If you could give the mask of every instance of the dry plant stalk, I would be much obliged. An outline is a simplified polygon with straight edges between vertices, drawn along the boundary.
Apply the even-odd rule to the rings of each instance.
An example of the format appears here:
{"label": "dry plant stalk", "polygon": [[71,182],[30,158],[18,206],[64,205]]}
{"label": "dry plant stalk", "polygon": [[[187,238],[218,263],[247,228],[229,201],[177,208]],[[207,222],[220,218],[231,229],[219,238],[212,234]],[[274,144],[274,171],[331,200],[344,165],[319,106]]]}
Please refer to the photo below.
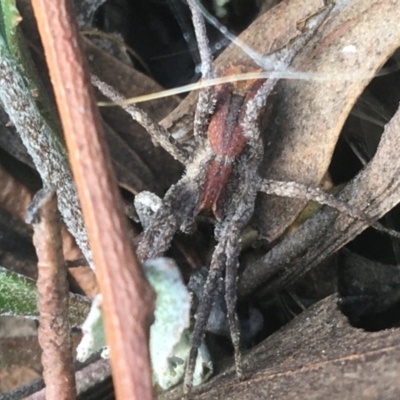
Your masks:
{"label": "dry plant stalk", "polygon": [[57,207],[57,199],[54,190],[42,189],[35,197],[27,212],[27,222],[32,224],[34,228],[33,242],[35,246],[38,258],[38,277],[37,284],[39,299],[39,343],[43,351],[42,356],[43,376],[46,386],[46,400],[72,400],[76,398],[75,375],[73,365],[72,348],[68,315],[68,285],[62,250],[61,231],[61,222]]}
{"label": "dry plant stalk", "polygon": [[93,253],[100,290],[103,296],[103,307],[106,335],[110,350],[110,355],[116,393],[118,399],[141,399],[146,400],[152,398],[152,382],[148,344],[149,330],[154,303],[154,294],[144,277],[142,270],[130,245],[127,223],[124,216],[122,204],[113,172],[109,153],[106,147],[100,118],[90,86],[89,73],[81,51],[79,34],[70,1],[33,0],[32,3],[42,41],[69,152],[74,175]]}
{"label": "dry plant stalk", "polygon": [[[15,216],[22,220],[26,220],[26,210],[33,198],[31,191],[18,181],[10,174],[6,170],[0,166],[0,180],[2,183],[2,188],[0,192],[0,206]],[[93,298],[98,292],[96,280],[94,273],[90,268],[79,266],[69,269],[71,276],[75,279],[79,286],[88,297]],[[69,261],[83,261],[83,255],[80,249],[77,245],[74,239],[62,222],[61,232],[63,247],[64,260]]]}

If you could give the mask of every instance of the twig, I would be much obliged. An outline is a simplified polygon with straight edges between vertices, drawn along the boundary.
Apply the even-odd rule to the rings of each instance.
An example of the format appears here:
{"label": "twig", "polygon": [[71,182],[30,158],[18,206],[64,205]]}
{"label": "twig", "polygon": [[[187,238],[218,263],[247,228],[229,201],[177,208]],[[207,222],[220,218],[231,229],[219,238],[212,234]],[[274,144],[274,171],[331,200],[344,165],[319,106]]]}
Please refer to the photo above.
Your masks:
{"label": "twig", "polygon": [[93,264],[92,257],[77,197],[76,191],[64,151],[60,147],[53,132],[40,113],[23,78],[17,69],[14,60],[10,54],[2,37],[0,37],[0,98],[5,110],[18,131],[24,144],[33,160],[44,184],[56,188],[58,197],[58,207],[69,230],[73,235],[89,263]]}
{"label": "twig", "polygon": [[[62,238],[64,259],[74,264],[74,269],[68,270],[79,286],[88,297],[93,298],[98,291],[96,280],[93,270],[89,268],[82,268],[86,265],[86,260],[82,260],[83,256],[81,251],[74,239],[63,224],[61,232]],[[26,218],[26,210],[33,198],[33,194],[22,184],[18,181],[3,168],[0,165],[0,180],[2,183],[2,187],[0,191],[0,206],[15,216],[24,221]]]}
{"label": "twig", "polygon": [[35,196],[27,214],[27,222],[33,224],[34,228],[33,240],[38,257],[38,276],[37,285],[39,297],[39,303],[40,321],[38,333],[40,345],[43,351],[42,355],[43,375],[46,386],[46,400],[72,400],[76,398],[75,376],[73,367],[72,348],[68,315],[68,285],[62,251],[61,230],[61,222],[58,212],[55,190],[43,189]]}
{"label": "twig", "polygon": [[140,399],[147,400],[152,398],[152,386],[148,345],[149,328],[154,304],[154,294],[145,279],[140,266],[130,245],[128,231],[121,201],[112,167],[109,153],[106,147],[100,117],[90,86],[89,72],[81,50],[79,33],[73,14],[71,2],[66,0],[33,0],[32,4],[43,44],[69,152],[72,167],[93,253],[100,290],[103,296],[103,308],[107,340],[110,347],[111,365],[118,399]]}

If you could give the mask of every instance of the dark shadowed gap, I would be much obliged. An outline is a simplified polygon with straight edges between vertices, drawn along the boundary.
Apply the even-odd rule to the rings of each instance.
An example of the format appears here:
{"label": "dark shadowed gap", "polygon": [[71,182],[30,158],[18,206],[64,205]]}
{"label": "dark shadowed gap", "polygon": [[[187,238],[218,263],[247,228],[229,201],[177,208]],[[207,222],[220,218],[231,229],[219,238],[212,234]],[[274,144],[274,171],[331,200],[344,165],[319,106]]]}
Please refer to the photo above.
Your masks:
{"label": "dark shadowed gap", "polygon": [[[341,297],[341,309],[355,327],[373,331],[399,326],[400,322],[398,311],[400,304],[400,244],[396,239],[383,235],[372,229],[368,229],[346,246],[351,252],[345,250],[341,252],[338,264],[338,290]],[[372,80],[358,100],[344,126],[341,137],[336,148],[329,171],[334,184],[339,184],[347,181],[353,177],[374,155],[385,125],[394,114],[398,107],[400,99],[400,74],[398,70],[390,74],[378,76]],[[400,230],[400,207],[396,206],[380,221],[386,226],[392,229]],[[382,69],[398,66],[398,52],[397,51]]]}
{"label": "dark shadowed gap", "polygon": [[[108,32],[116,32],[120,34],[128,45],[134,49],[144,61],[148,69],[156,80],[166,88],[176,87],[198,80],[199,76],[198,71],[199,59],[189,10],[186,3],[180,0],[108,0],[97,10],[95,22],[98,29]],[[226,13],[218,20],[223,24],[236,36],[243,30],[254,20],[259,9],[255,0],[233,0],[225,4]],[[215,58],[230,42],[217,30],[208,24],[207,31],[212,51]],[[202,2],[208,10],[215,15],[218,1],[208,0]],[[140,64],[133,59],[136,68],[145,72]]]}

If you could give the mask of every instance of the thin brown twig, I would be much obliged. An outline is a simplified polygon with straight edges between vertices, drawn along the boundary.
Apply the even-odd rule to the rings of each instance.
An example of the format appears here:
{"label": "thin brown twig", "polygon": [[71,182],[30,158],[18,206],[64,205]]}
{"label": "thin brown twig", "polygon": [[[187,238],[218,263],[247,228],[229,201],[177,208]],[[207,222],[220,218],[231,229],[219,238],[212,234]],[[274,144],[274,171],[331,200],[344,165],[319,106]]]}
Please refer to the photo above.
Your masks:
{"label": "thin brown twig", "polygon": [[154,303],[154,294],[144,277],[142,270],[130,245],[127,225],[108,150],[106,147],[99,113],[91,90],[89,73],[81,50],[79,33],[73,13],[71,1],[33,0],[32,3],[44,49],[53,85],[79,196],[93,254],[100,290],[103,296],[103,307],[106,335],[110,347],[111,365],[118,399],[141,399],[146,400],[152,398],[152,386],[148,342],[149,330]]}
{"label": "thin brown twig", "polygon": [[[26,218],[26,210],[32,200],[33,196],[31,191],[0,166],[0,182],[2,182],[2,187],[0,191],[0,206],[15,216],[24,221]],[[96,280],[94,273],[90,268],[84,268],[84,262],[75,265],[74,269],[69,270],[70,275],[75,279],[81,289],[88,297],[93,298],[98,292]],[[68,261],[75,262],[83,259],[83,255],[75,240],[69,232],[64,224],[62,224],[61,233],[62,238],[64,259]]]}
{"label": "thin brown twig", "polygon": [[72,347],[68,315],[68,285],[62,250],[61,229],[61,222],[57,207],[57,200],[54,190],[42,189],[35,197],[27,213],[27,222],[32,224],[34,228],[33,240],[38,258],[38,277],[37,284],[39,299],[39,328],[38,333],[39,343],[43,351],[42,356],[43,376],[46,386],[46,400],[74,400],[76,396],[75,376],[73,366]]}

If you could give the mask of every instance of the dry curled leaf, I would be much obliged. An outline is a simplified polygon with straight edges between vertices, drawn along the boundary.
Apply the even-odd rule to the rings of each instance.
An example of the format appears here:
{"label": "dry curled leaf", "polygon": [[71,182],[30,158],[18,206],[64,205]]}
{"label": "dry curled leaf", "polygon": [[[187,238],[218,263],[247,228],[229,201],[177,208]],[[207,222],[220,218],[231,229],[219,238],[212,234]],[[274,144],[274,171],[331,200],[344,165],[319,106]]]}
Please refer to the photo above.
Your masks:
{"label": "dry curled leaf", "polygon": [[[366,224],[343,214],[339,214],[331,209],[323,209],[303,224],[299,230],[288,236],[263,257],[245,270],[239,284],[239,294],[246,297],[263,284],[265,291],[274,292],[292,283],[306,272],[343,246],[366,228]],[[341,191],[339,198],[356,207],[372,218],[378,219],[400,202],[400,183],[398,179],[400,166],[400,161],[398,156],[400,121],[400,108],[386,126],[380,143],[374,157],[366,167]]]}
{"label": "dry curled leaf", "polygon": [[[277,180],[294,181],[312,186],[319,183],[327,171],[342,127],[358,97],[377,72],[400,45],[400,32],[398,28],[398,21],[400,17],[400,8],[391,1],[373,0],[369,1],[355,0],[350,2],[346,1],[338,1],[325,23],[295,61],[292,70],[310,73],[310,79],[300,80],[284,80],[277,96],[276,114],[267,131],[267,140],[273,143],[266,148],[263,168],[266,177]],[[269,197],[264,199],[259,215],[260,227],[264,235],[271,241],[277,238],[296,218],[304,203],[291,200]]]}

